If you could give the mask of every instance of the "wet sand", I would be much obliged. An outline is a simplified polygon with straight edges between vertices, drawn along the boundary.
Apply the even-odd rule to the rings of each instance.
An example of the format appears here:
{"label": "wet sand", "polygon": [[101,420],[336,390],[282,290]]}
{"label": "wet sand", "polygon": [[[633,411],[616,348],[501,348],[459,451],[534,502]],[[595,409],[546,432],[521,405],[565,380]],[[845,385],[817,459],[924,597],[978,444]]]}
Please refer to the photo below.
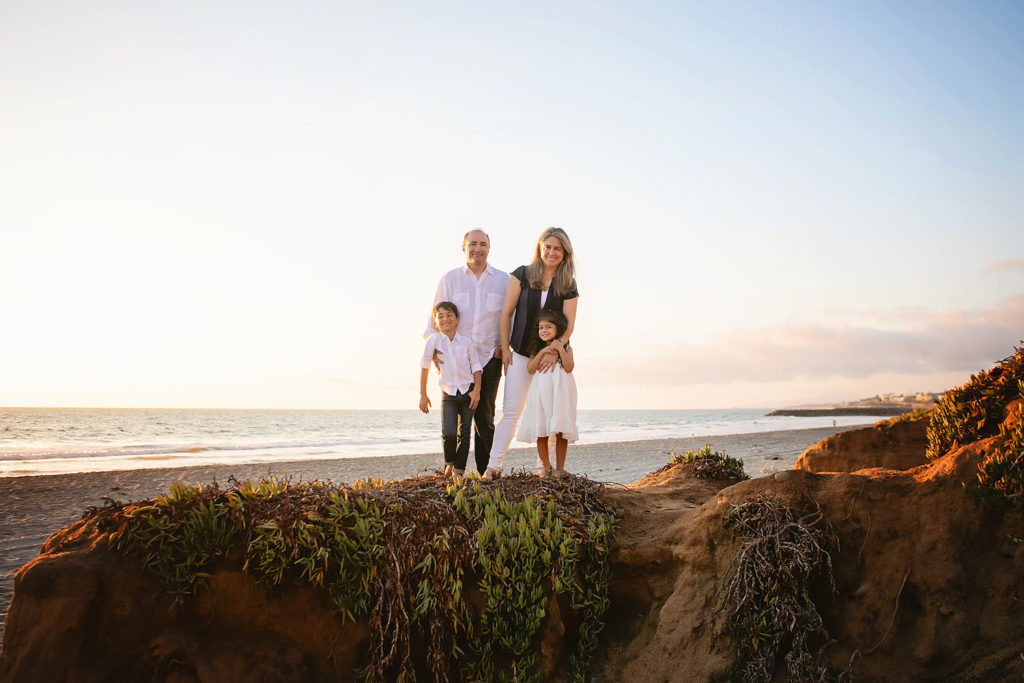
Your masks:
{"label": "wet sand", "polygon": [[[54,532],[79,519],[88,506],[102,506],[105,497],[121,500],[145,500],[168,490],[172,482],[209,483],[216,481],[225,488],[231,475],[240,480],[273,474],[297,481],[316,480],[349,483],[362,478],[398,479],[430,472],[443,464],[440,454],[297,461],[255,465],[230,465],[0,478],[0,632],[11,597],[15,572],[37,555],[44,541]],[[636,482],[666,463],[670,453],[697,449],[708,443],[713,449],[743,460],[747,474],[756,477],[791,468],[803,450],[833,434],[861,425],[675,439],[663,439],[570,446],[565,469],[610,484],[626,485]],[[508,451],[503,469],[535,471],[535,449],[519,448]]]}

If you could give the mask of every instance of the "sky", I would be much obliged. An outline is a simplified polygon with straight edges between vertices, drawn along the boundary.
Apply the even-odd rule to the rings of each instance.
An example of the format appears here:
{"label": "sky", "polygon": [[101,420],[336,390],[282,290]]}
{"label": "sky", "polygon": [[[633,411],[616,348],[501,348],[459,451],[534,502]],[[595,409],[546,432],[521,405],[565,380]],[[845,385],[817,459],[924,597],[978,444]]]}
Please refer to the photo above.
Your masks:
{"label": "sky", "polygon": [[9,0],[0,5],[0,406],[315,408],[416,408],[423,324],[440,274],[462,263],[461,236],[476,227],[491,234],[491,264],[507,271],[529,261],[543,228],[562,226],[573,240],[581,295],[574,341],[580,409],[777,407],[951,388],[1010,354],[1024,336],[1024,4],[1014,2],[335,2],[172,2]]}

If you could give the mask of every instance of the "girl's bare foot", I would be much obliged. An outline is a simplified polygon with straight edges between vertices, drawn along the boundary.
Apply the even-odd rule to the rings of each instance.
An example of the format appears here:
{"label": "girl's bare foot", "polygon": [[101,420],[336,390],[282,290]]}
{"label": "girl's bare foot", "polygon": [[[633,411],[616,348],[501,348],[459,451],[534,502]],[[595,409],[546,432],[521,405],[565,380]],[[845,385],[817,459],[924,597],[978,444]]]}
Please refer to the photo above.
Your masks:
{"label": "girl's bare foot", "polygon": [[561,479],[569,475],[563,468],[557,468],[552,471],[552,476],[557,479]]}
{"label": "girl's bare foot", "polygon": [[551,468],[546,466],[542,466],[537,469],[537,476],[541,478],[547,478],[551,473]]}

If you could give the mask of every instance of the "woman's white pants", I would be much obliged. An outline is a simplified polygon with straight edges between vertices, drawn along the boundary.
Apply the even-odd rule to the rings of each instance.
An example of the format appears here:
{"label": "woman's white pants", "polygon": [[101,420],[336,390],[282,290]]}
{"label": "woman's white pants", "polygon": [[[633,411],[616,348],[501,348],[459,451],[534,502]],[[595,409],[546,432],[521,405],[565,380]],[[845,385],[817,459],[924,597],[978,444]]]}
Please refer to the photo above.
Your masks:
{"label": "woman's white pants", "polygon": [[[513,351],[512,358],[505,375],[501,420],[496,425],[489,459],[488,468],[500,469],[505,455],[515,435],[519,419],[523,412],[532,377],[527,368],[529,358]],[[538,467],[540,462],[538,457]]]}

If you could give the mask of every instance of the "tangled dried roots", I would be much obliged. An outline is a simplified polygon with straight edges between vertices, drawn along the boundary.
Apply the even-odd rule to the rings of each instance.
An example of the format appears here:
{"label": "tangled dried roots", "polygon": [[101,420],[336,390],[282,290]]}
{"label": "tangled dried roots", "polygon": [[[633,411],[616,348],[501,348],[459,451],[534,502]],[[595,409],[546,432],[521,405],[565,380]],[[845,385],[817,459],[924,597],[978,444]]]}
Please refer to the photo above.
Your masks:
{"label": "tangled dried roots", "polygon": [[722,481],[741,481],[749,478],[745,473],[742,460],[732,457],[720,452],[712,452],[710,445],[706,445],[697,451],[690,450],[683,454],[671,453],[668,464],[659,471],[679,465],[689,466],[693,476],[700,478]]}
{"label": "tangled dried roots", "polygon": [[[820,614],[810,595],[812,586],[823,581],[834,590],[831,554],[838,541],[816,503],[803,512],[784,506],[773,498],[759,497],[736,505],[725,521],[742,536],[742,544],[735,558],[722,597],[722,608],[732,607],[728,623],[736,650],[737,677],[744,681],[768,681],[773,678],[780,654],[786,648],[785,661],[792,680],[826,680],[831,677],[823,655],[824,643],[827,639]],[[823,641],[817,652],[810,651],[811,642]]]}
{"label": "tangled dried roots", "polygon": [[[514,681],[537,679],[537,639],[550,597],[564,594],[580,619],[576,647],[569,664],[575,680],[585,680],[608,605],[609,557],[616,520],[615,511],[601,500],[602,485],[585,478],[543,479],[516,473],[487,483],[424,477],[388,482],[367,479],[350,486],[318,482],[294,484],[275,478],[238,482],[231,488],[174,485],[168,494],[142,503],[113,503],[86,513],[102,528],[111,531],[111,547],[142,559],[179,603],[209,581],[204,569],[216,561],[251,573],[268,589],[289,582],[302,582],[327,589],[342,618],[368,620],[370,634],[363,667],[357,674],[365,680],[415,680],[417,671],[428,670],[434,680],[491,680],[508,671]],[[483,595],[483,609],[468,596],[477,587]],[[415,653],[414,640],[426,648],[426,653]]]}

